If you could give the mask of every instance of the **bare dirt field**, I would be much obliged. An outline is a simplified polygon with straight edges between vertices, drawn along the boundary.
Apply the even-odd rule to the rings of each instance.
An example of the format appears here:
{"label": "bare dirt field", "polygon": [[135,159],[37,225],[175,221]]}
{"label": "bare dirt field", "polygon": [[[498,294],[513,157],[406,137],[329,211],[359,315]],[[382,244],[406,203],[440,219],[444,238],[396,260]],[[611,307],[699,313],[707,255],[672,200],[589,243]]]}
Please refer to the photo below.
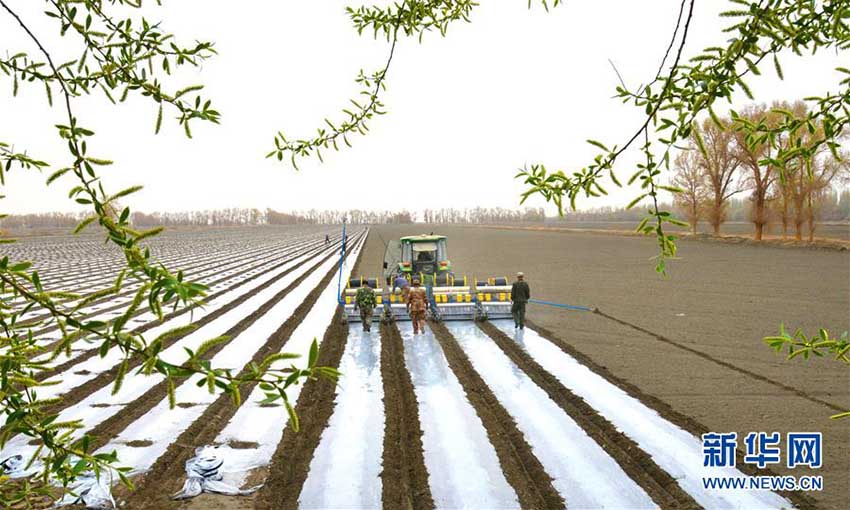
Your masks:
{"label": "bare dirt field", "polygon": [[[638,222],[635,221],[548,221],[545,226],[587,230],[602,230],[633,231]],[[827,222],[816,225],[815,238],[823,239],[850,240],[850,224],[846,223]],[[752,236],[754,230],[752,222],[726,222],[721,227],[721,235],[740,236]],[[772,238],[782,238],[781,225],[773,223],[767,226],[765,236]],[[711,233],[711,226],[702,221],[698,226],[697,232],[705,234]],[[687,231],[689,228],[670,226],[671,229],[679,231]],[[791,240],[794,236],[793,226],[787,235]],[[803,235],[804,239],[808,236],[807,229]]]}
{"label": "bare dirt field", "polygon": [[850,406],[850,373],[844,365],[825,359],[786,361],[761,342],[763,336],[777,333],[780,323],[812,333],[822,326],[837,334],[850,328],[850,254],[842,251],[724,244],[685,239],[680,246],[681,260],[672,262],[668,280],[655,275],[651,258],[655,253],[654,240],[627,236],[418,225],[374,227],[361,257],[361,273],[379,275],[385,240],[431,231],[449,236],[449,252],[455,272],[482,277],[524,271],[537,299],[599,308],[601,314],[571,311],[540,305],[529,305],[529,318],[596,369],[641,395],[643,400],[695,433],[702,431],[737,432],[742,439],[749,431],[822,431],[824,435],[824,468],[810,473],[773,466],[779,474],[823,474],[826,487],[814,497],[823,508],[840,508],[846,503],[847,475],[850,471],[850,428],[847,421],[830,420],[828,416]]}

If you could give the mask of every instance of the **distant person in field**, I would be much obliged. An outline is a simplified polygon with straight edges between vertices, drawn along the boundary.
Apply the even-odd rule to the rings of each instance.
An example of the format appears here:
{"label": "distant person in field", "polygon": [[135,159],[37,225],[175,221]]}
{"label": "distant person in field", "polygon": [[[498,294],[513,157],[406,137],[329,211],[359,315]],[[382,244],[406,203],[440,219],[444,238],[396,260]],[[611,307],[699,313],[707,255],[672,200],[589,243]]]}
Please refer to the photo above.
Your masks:
{"label": "distant person in field", "polygon": [[413,278],[413,286],[408,291],[406,299],[406,307],[413,324],[414,334],[423,333],[425,332],[425,320],[426,312],[429,306],[425,290],[421,287],[419,277]]}
{"label": "distant person in field", "polygon": [[325,239],[325,243],[326,245],[330,245],[330,239],[328,234],[326,234]]}
{"label": "distant person in field", "polygon": [[515,328],[524,329],[525,322],[526,306],[531,296],[529,284],[524,281],[524,273],[518,272],[516,276],[517,280],[512,285],[510,298],[512,303],[511,311],[515,324]]}
{"label": "distant person in field", "polygon": [[364,332],[369,332],[371,329],[371,325],[373,312],[376,305],[376,299],[374,291],[365,281],[364,283],[358,290],[355,296],[355,310],[359,309]]}

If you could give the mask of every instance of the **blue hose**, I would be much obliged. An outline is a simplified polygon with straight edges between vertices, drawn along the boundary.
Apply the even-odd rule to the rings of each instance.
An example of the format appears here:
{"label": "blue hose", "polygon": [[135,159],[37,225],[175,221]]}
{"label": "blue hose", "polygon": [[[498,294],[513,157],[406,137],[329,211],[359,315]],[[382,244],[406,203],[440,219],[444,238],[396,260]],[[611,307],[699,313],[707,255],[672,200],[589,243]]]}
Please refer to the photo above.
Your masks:
{"label": "blue hose", "polygon": [[586,311],[591,312],[595,310],[588,307],[572,305],[551,302],[542,300],[530,299],[529,301],[530,303],[546,305],[562,308],[579,311]]}

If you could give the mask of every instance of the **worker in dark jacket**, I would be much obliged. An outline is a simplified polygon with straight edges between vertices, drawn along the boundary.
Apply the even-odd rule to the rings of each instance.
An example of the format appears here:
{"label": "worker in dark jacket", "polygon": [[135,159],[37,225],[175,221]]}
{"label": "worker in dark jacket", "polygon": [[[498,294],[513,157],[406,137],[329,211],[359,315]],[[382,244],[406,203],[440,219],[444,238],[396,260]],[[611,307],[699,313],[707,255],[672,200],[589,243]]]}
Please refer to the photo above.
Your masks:
{"label": "worker in dark jacket", "polygon": [[527,282],[524,281],[524,273],[518,271],[517,280],[512,285],[510,298],[512,303],[511,311],[515,324],[515,328],[524,329],[526,308],[526,305],[530,298],[530,288]]}

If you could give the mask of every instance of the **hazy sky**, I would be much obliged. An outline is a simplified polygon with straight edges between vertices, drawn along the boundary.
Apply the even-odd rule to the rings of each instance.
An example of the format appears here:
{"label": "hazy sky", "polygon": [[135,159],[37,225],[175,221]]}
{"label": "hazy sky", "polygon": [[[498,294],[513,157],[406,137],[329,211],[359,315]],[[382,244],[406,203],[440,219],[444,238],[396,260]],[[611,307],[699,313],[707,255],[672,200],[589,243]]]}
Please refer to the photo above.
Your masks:
{"label": "hazy sky", "polygon": [[[108,188],[114,191],[136,183],[146,188],[127,203],[137,210],[180,210],[231,207],[270,207],[280,210],[318,208],[415,209],[446,207],[516,206],[523,186],[512,178],[519,166],[541,160],[552,168],[572,169],[585,165],[594,154],[584,141],[590,137],[611,144],[622,143],[642,121],[639,111],[612,98],[618,80],[607,60],[612,60],[630,87],[651,79],[668,44],[679,1],[571,1],[547,14],[538,6],[528,11],[526,0],[483,0],[472,16],[472,24],[454,24],[445,38],[428,34],[422,44],[410,39],[399,42],[384,97],[390,114],[372,121],[369,135],[353,137],[354,148],[326,156],[325,163],[304,160],[298,173],[288,165],[264,158],[278,129],[293,137],[310,136],[325,116],[340,120],[340,111],[357,91],[353,80],[359,69],[374,70],[382,67],[388,48],[386,41],[355,34],[343,8],[356,3],[307,0],[224,2],[204,0],[168,0],[145,11],[184,42],[213,40],[220,55],[205,63],[199,73],[181,74],[171,80],[171,91],[199,81],[223,117],[222,126],[195,124],[194,139],[187,140],[167,109],[162,133],[154,136],[155,104],[139,97],[115,107],[100,95],[75,100],[80,122],[98,133],[89,143],[90,153],[117,161],[101,173]],[[65,120],[62,109],[47,109],[43,88],[23,86],[17,99],[12,97],[10,79],[0,85],[0,139],[57,165],[66,165],[67,155],[52,126]],[[804,60],[787,55],[782,59],[786,78],[779,82],[769,65],[751,87],[761,100],[794,99],[834,89],[839,80],[833,69],[842,59],[833,52]],[[16,213],[76,209],[66,195],[74,180],[67,176],[45,189],[45,174],[15,172],[8,176],[2,211]],[[698,1],[685,56],[725,40],[717,14],[729,4],[718,1]],[[56,27],[41,14],[43,3],[31,0],[9,0],[29,24],[52,35],[46,39],[51,50],[70,58],[69,47],[77,40],[55,36]],[[6,14],[0,12],[0,49],[10,54],[23,50],[34,53],[32,46]],[[633,192],[608,188],[612,196],[579,204],[584,207],[627,203]],[[634,157],[620,162],[620,174],[629,173]]]}

